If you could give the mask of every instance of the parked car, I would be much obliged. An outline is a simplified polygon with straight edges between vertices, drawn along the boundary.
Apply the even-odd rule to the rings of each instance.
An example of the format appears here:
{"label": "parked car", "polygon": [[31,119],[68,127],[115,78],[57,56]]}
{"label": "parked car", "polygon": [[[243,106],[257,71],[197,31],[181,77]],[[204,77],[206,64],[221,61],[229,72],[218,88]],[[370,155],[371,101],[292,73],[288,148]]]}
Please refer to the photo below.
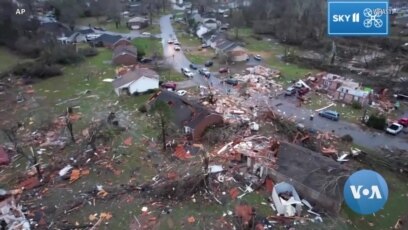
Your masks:
{"label": "parked car", "polygon": [[303,88],[300,88],[297,90],[299,95],[302,96],[308,93],[309,92],[309,88],[305,87],[301,87]]}
{"label": "parked car", "polygon": [[209,70],[206,68],[202,68],[198,71],[199,73],[199,74],[203,75],[208,78],[209,78],[211,74]]}
{"label": "parked car", "polygon": [[177,93],[179,96],[183,96],[188,92],[185,90],[178,90]]}
{"label": "parked car", "polygon": [[178,40],[174,40],[174,45],[180,46],[181,45],[179,41]]}
{"label": "parked car", "polygon": [[203,43],[201,46],[201,48],[209,48],[210,46],[210,45]]}
{"label": "parked car", "polygon": [[330,119],[334,121],[338,121],[340,117],[340,114],[338,112],[330,110],[324,110],[319,112],[319,116],[324,117]]}
{"label": "parked car", "polygon": [[103,31],[107,31],[103,28],[101,27],[94,27],[95,30]]}
{"label": "parked car", "polygon": [[142,58],[141,60],[140,58],[140,63],[146,64],[152,62],[153,60],[149,58]]}
{"label": "parked car", "polygon": [[254,56],[254,59],[260,61],[262,60],[262,57],[258,54]]}
{"label": "parked car", "polygon": [[163,88],[170,89],[174,91],[175,89],[176,91],[177,84],[173,82],[168,82],[164,83],[160,86]]}
{"label": "parked car", "polygon": [[211,67],[213,64],[213,62],[211,61],[206,61],[204,65],[206,67]]}
{"label": "parked car", "polygon": [[402,125],[398,123],[392,123],[391,125],[387,127],[386,132],[393,135],[397,135],[399,133],[403,130],[403,125]]}
{"label": "parked car", "polygon": [[91,41],[101,36],[101,34],[91,33],[92,34],[88,34],[85,36],[87,41]]}
{"label": "parked car", "polygon": [[234,79],[229,79],[225,80],[225,83],[230,85],[234,86],[238,85],[238,80]]}
{"label": "parked car", "polygon": [[182,48],[178,45],[175,45],[174,48],[175,51],[180,51],[181,49]]}
{"label": "parked car", "polygon": [[404,127],[408,127],[408,117],[404,118],[402,118],[398,120],[398,123],[404,126]]}
{"label": "parked car", "polygon": [[296,93],[296,89],[295,88],[291,86],[292,87],[288,87],[286,90],[284,95],[287,96],[291,96],[295,94]]}
{"label": "parked car", "polygon": [[219,69],[219,73],[228,73],[229,71],[229,69],[225,67]]}
{"label": "parked car", "polygon": [[169,44],[173,44],[174,42],[174,40],[172,39],[170,39],[166,42]]}
{"label": "parked car", "polygon": [[194,64],[192,63],[188,66],[193,70],[197,70],[199,68]]}
{"label": "parked car", "polygon": [[195,75],[187,68],[182,68],[181,70],[184,75],[190,78],[191,78]]}

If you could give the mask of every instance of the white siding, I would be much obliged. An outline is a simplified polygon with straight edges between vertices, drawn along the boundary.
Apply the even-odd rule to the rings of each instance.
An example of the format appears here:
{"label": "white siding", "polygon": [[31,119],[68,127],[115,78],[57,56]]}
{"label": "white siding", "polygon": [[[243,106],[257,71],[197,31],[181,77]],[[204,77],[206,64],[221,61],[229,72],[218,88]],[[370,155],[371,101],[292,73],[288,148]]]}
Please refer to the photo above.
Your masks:
{"label": "white siding", "polygon": [[145,92],[150,89],[158,89],[159,87],[159,80],[146,77],[141,77],[136,81],[130,84],[129,87],[129,92],[132,94],[136,92],[142,93],[140,92]]}

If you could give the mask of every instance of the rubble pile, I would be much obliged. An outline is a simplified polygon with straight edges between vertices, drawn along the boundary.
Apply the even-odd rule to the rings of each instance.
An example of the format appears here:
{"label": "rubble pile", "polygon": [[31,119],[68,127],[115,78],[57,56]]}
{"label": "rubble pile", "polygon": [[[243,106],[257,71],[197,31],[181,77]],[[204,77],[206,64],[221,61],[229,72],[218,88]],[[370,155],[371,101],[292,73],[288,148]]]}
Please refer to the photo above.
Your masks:
{"label": "rubble pile", "polygon": [[278,78],[281,76],[281,72],[279,70],[273,69],[272,69],[259,65],[253,67],[247,68],[247,71],[251,74],[259,75],[264,77],[271,78]]}
{"label": "rubble pile", "polygon": [[22,205],[17,205],[15,197],[23,192],[19,189],[10,191],[0,190],[0,220],[5,222],[6,229],[11,229],[30,230],[30,222],[26,218],[22,210]]}

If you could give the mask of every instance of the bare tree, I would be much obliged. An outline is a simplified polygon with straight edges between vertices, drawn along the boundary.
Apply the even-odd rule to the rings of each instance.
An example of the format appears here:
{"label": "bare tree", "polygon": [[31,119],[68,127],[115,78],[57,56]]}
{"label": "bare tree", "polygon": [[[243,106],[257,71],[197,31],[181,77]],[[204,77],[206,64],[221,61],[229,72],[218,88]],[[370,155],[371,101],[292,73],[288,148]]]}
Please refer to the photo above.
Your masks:
{"label": "bare tree", "polygon": [[30,155],[26,154],[26,153],[21,146],[17,136],[17,131],[19,127],[19,125],[12,127],[8,129],[4,129],[2,130],[4,134],[5,134],[7,138],[13,145],[15,152],[20,155],[24,158],[29,162],[31,166],[35,167],[37,172],[37,176],[38,180],[42,180],[42,175],[38,158],[32,147],[30,147],[31,152],[32,154]]}
{"label": "bare tree", "polygon": [[156,102],[152,110],[152,112],[157,118],[157,122],[159,126],[161,134],[163,149],[164,151],[166,148],[166,142],[167,132],[169,128],[170,124],[170,120],[172,116],[172,112],[170,109],[169,105],[162,101],[156,101]]}

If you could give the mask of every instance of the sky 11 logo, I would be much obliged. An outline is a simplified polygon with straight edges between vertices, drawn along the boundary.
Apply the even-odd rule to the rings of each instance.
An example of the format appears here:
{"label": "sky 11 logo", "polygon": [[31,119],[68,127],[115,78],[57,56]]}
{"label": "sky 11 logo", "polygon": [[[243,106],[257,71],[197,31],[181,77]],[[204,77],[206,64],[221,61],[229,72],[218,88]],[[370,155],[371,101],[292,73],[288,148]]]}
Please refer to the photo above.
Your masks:
{"label": "sky 11 logo", "polygon": [[333,36],[385,36],[389,34],[389,18],[390,12],[388,0],[328,0],[327,14],[328,28],[328,35]]}
{"label": "sky 11 logo", "polygon": [[359,214],[366,215],[375,213],[382,209],[387,201],[388,197],[388,187],[386,182],[382,176],[376,172],[371,170],[361,170],[352,174],[347,180],[344,187],[343,193],[346,204],[350,208],[355,212]]}

